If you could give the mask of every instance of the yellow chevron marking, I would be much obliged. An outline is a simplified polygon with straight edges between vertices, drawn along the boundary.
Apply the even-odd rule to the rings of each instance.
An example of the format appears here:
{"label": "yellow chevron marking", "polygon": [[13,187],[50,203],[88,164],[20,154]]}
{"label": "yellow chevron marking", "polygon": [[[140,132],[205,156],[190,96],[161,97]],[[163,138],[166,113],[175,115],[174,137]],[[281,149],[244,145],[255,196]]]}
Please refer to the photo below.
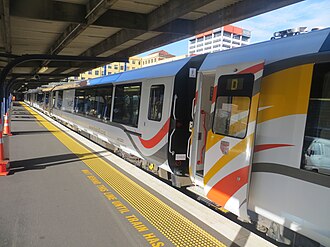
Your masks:
{"label": "yellow chevron marking", "polygon": [[257,123],[261,123],[273,119],[290,115],[301,114],[307,114],[313,68],[313,64],[307,64],[280,71],[263,78],[261,84],[261,90],[259,108],[270,106],[273,106],[259,112]]}
{"label": "yellow chevron marking", "polygon": [[212,167],[207,173],[204,178],[204,184],[206,185],[215,174],[220,170],[227,164],[236,157],[240,154],[246,151],[246,147],[251,141],[254,137],[254,133],[247,137],[230,149],[228,154],[227,155],[223,155]]}

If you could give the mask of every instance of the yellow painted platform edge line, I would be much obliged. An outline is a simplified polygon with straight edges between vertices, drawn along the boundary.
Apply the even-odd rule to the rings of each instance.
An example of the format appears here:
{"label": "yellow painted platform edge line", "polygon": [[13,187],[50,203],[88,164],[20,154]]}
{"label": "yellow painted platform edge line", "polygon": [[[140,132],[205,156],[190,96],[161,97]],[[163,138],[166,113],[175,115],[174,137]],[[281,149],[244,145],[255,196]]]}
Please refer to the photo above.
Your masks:
{"label": "yellow painted platform edge line", "polygon": [[[109,166],[115,171],[123,176],[131,183],[135,184],[146,194],[148,194],[157,200],[167,208],[170,208],[174,214],[178,213],[166,204],[139,185],[137,184],[125,175],[120,172],[105,161],[100,157],[93,153],[81,144],[66,134],[44,118],[35,111],[30,108],[29,106],[23,105],[24,108],[28,110],[31,114],[35,116],[38,121],[47,129],[72,152],[77,155],[80,160],[92,170],[107,184],[114,189],[102,176],[103,175],[98,172],[85,161],[90,160],[96,159],[101,161],[104,165]],[[196,231],[203,232],[206,238],[213,239],[213,241],[217,242],[218,246],[226,246],[204,230],[188,219],[182,215],[182,220],[190,222],[191,227],[195,228]],[[115,190],[122,198],[134,208],[152,225],[157,228],[148,218],[123,197],[119,192]],[[84,155],[84,157],[79,157],[79,155]]]}

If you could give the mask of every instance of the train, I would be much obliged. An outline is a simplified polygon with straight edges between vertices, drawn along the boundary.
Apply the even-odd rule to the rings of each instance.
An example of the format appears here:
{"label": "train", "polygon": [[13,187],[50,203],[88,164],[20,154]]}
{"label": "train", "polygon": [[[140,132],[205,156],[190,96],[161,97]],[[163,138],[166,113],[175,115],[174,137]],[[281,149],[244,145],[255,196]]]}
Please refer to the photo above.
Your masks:
{"label": "train", "polygon": [[31,90],[24,95],[27,103],[135,164],[172,182],[174,186],[187,188],[211,202],[238,216],[242,221],[251,223],[270,237],[283,244],[298,246],[330,246],[330,66],[330,28],[318,31],[259,43],[219,52],[195,56],[171,62],[78,82],[65,84],[48,88]]}

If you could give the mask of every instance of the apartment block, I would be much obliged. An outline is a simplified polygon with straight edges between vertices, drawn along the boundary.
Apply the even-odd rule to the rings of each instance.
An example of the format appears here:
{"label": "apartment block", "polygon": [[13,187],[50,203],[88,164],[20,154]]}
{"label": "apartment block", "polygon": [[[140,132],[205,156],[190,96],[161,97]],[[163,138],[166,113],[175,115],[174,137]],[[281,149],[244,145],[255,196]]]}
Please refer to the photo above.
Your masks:
{"label": "apartment block", "polygon": [[230,25],[226,25],[228,26],[221,27],[201,34],[197,35],[189,40],[188,47],[188,52],[189,56],[194,55],[219,51],[225,50],[246,45],[250,44],[251,31]]}
{"label": "apartment block", "polygon": [[69,78],[72,80],[86,80],[92,78],[108,75],[123,72],[128,70],[132,70],[143,67],[142,66],[142,58],[138,57],[130,57],[128,62],[127,63],[121,62],[114,62],[94,69],[89,71],[84,72],[86,73],[81,73],[79,77]]}

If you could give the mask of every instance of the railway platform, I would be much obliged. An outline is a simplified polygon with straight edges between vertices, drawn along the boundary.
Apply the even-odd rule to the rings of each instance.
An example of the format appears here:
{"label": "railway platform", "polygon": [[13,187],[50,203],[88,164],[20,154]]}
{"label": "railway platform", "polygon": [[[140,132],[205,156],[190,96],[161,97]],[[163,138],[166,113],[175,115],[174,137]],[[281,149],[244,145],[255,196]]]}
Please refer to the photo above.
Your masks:
{"label": "railway platform", "polygon": [[152,246],[156,247],[165,246],[275,246],[269,242],[157,179],[69,129],[22,103],[16,103],[12,109],[11,130],[13,134],[9,140],[10,172],[8,176],[0,177],[0,246],[22,246],[27,247],[50,246],[66,246],[71,247],[80,246]]}

